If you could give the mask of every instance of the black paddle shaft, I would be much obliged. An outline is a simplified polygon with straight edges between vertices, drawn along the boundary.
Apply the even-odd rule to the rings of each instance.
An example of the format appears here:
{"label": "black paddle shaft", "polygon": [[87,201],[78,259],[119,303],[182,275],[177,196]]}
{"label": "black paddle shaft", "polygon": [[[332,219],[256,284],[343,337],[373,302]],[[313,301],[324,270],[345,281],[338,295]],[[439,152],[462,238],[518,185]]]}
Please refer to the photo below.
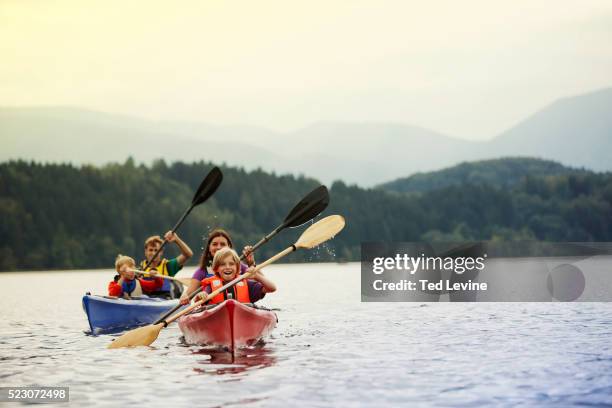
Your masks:
{"label": "black paddle shaft", "polygon": [[[175,233],[176,231],[184,221],[189,214],[193,209],[196,206],[192,205],[185,211],[185,212],[174,227],[171,229],[172,233]],[[162,244],[158,249],[154,255],[147,261],[145,265],[142,269],[143,269],[144,272],[150,265],[153,261],[166,245],[168,242],[165,238]]]}
{"label": "black paddle shaft", "polygon": [[[187,209],[171,231],[175,233],[176,231],[184,221],[194,207],[204,202],[213,195],[223,180],[223,176],[221,170],[215,166],[202,181],[192,199],[191,205]],[[164,239],[163,243],[154,255],[147,261],[143,270],[146,270],[161,251],[166,245],[168,241]]]}

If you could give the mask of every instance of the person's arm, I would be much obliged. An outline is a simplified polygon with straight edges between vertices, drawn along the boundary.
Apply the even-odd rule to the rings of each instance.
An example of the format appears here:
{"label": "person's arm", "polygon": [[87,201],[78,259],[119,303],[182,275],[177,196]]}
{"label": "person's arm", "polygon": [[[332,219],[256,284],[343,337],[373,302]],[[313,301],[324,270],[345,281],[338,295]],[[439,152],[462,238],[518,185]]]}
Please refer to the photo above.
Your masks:
{"label": "person's arm", "polygon": [[113,281],[109,283],[108,288],[108,296],[121,297],[123,291],[122,286],[118,283],[114,281]]}
{"label": "person's arm", "polygon": [[276,291],[276,286],[269,278],[265,277],[261,271],[257,271],[254,275],[251,271],[247,271],[251,275],[247,278],[253,280],[262,284],[263,288],[262,287],[263,293],[271,293]]}
{"label": "person's arm", "polygon": [[185,304],[189,303],[189,298],[192,293],[200,287],[201,283],[199,280],[192,278],[189,284],[187,289],[183,293],[180,298],[180,302],[181,304]]}
{"label": "person's arm", "polygon": [[181,253],[177,258],[178,263],[182,266],[193,256],[193,252],[187,244],[179,238],[177,234],[172,232],[173,231],[168,231],[165,235],[165,239],[169,242],[173,242],[177,244]]}
{"label": "person's arm", "polygon": [[263,291],[263,285],[260,283],[253,280],[249,280],[245,281],[247,282],[249,297],[251,303],[254,303],[264,298],[265,297],[265,293]]}
{"label": "person's arm", "polygon": [[157,291],[161,289],[163,285],[163,278],[157,277],[153,280],[150,280],[138,279],[142,288],[143,292],[148,292],[148,293]]}
{"label": "person's arm", "polygon": [[196,290],[200,287],[202,281],[207,277],[207,273],[205,269],[198,267],[194,273],[186,291],[181,295],[180,302],[182,304],[187,304],[189,301],[189,296]]}

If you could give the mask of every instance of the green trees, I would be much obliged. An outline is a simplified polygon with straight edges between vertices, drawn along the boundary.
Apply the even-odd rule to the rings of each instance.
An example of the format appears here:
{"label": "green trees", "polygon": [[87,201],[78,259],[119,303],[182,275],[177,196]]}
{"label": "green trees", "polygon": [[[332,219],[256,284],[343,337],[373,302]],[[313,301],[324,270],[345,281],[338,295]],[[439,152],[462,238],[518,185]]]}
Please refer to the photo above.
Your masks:
{"label": "green trees", "polygon": [[[331,204],[323,215],[337,213],[346,216],[347,225],[344,231],[321,251],[298,253],[291,260],[359,260],[361,241],[437,241],[534,239],[552,241],[612,241],[612,175],[585,172],[567,172],[557,166],[528,160],[516,163],[505,161],[495,175],[478,175],[478,166],[471,165],[460,171],[459,180],[451,180],[448,172],[444,174],[444,183],[424,186],[419,192],[403,193],[361,188],[336,181],[330,188]],[[205,162],[168,164],[160,160],[148,167],[127,160],[124,164],[112,164],[101,168],[14,161],[0,164],[0,270],[112,267],[116,254],[122,253],[141,258],[144,238],[154,234],[164,234],[182,213],[202,178],[214,165]],[[220,226],[230,231],[238,248],[255,242],[280,223],[290,208],[319,183],[313,179],[223,167],[224,182],[213,198],[192,213],[179,232],[196,253],[192,265],[196,262],[205,237],[210,229]],[[257,256],[261,260],[276,253],[299,236],[301,229],[287,231],[261,249]],[[522,164],[531,169],[551,168],[552,172],[537,175],[522,171],[523,177],[514,177],[511,183],[498,183],[499,175]],[[168,248],[167,256],[175,255],[174,248]],[[487,161],[485,172],[495,165]]]}
{"label": "green trees", "polygon": [[397,179],[379,186],[387,191],[404,192],[423,192],[436,190],[455,185],[487,185],[502,188],[509,188],[520,182],[526,177],[535,175],[544,176],[553,176],[575,174],[588,174],[586,170],[566,167],[554,161],[523,157],[514,157],[462,163],[452,167],[428,173],[417,173],[405,178]]}

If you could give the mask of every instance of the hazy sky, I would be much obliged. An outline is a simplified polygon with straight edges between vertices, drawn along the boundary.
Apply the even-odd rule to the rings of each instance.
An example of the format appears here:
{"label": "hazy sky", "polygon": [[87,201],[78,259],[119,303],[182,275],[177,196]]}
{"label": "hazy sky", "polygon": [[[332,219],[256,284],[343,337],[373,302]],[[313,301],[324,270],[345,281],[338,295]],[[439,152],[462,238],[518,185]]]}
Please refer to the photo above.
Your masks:
{"label": "hazy sky", "polygon": [[546,1],[381,1],[280,1],[182,0],[177,2],[145,0],[0,0],[0,106],[68,105],[157,119],[187,119],[219,124],[245,124],[290,131],[320,120],[363,121],[391,121],[421,126],[453,136],[475,139],[489,138],[556,99],[612,86],[612,0]]}

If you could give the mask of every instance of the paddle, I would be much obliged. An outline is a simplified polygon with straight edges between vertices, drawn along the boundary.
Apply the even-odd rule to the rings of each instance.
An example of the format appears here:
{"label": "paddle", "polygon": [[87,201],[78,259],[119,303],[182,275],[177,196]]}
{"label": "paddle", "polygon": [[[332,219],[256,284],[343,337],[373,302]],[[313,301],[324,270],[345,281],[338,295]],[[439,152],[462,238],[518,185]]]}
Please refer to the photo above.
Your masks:
{"label": "paddle", "polygon": [[[285,228],[292,228],[297,227],[311,220],[322,212],[329,205],[329,192],[325,186],[321,185],[313,190],[307,195],[297,204],[293,208],[280,225],[254,245],[252,249],[253,252]],[[160,323],[184,305],[179,304],[159,318],[154,324]],[[202,288],[200,287],[190,295],[189,299],[191,299],[201,292]],[[240,259],[244,260],[244,254]]]}
{"label": "paddle", "polygon": [[299,202],[291,211],[280,225],[254,245],[252,249],[254,251],[268,241],[282,230],[288,227],[292,228],[297,227],[311,220],[322,212],[329,205],[329,194],[327,189],[323,184],[312,191]]}
{"label": "paddle", "polygon": [[259,270],[298,249],[302,249],[313,248],[334,237],[345,227],[345,221],[343,217],[338,215],[331,215],[320,220],[305,230],[296,242],[296,243],[259,265],[252,272],[243,274],[209,294],[202,299],[166,320],[161,322],[132,330],[122,335],[109,345],[108,348],[116,348],[142,346],[147,346],[153,343],[157,338],[162,329],[185,314],[193,310],[210,299],[214,298],[218,294],[242,280],[247,278]]}
{"label": "paddle", "polygon": [[177,278],[159,274],[153,275],[148,272],[137,269],[132,269],[133,272],[138,273],[145,275],[151,276],[178,282],[182,284],[183,285],[187,285],[189,284],[191,279],[189,278]]}
{"label": "paddle", "polygon": [[[174,234],[192,210],[198,205],[204,202],[213,195],[221,183],[223,178],[222,172],[218,167],[214,167],[207,175],[201,183],[196,192],[189,207],[187,209],[176,224],[171,230]],[[162,244],[155,253],[146,263],[142,269],[146,270],[161,251],[164,248],[168,241],[164,240]]]}

